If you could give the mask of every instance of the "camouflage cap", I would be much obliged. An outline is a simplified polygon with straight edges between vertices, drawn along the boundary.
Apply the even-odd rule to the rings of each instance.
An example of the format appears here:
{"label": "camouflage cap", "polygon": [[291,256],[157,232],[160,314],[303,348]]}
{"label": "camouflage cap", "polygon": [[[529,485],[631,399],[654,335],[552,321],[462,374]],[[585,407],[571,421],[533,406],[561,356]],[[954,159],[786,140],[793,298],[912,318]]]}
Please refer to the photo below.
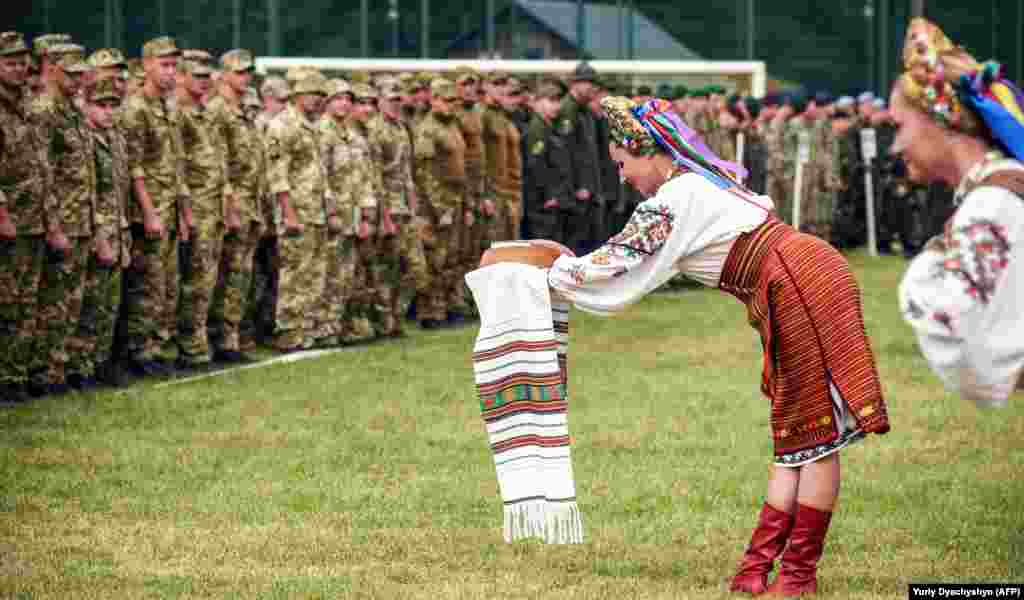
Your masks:
{"label": "camouflage cap", "polygon": [[293,85],[300,80],[303,79],[311,73],[319,73],[319,71],[313,67],[306,65],[301,65],[299,66],[291,67],[286,71],[285,78],[288,83]]}
{"label": "camouflage cap", "polygon": [[254,69],[254,61],[251,51],[244,49],[234,49],[223,54],[220,59],[220,65],[225,71],[238,72],[248,71]]}
{"label": "camouflage cap", "polygon": [[458,67],[455,71],[455,82],[459,84],[472,83],[480,82],[481,78],[477,71],[471,67],[463,65]]}
{"label": "camouflage cap", "polygon": [[104,78],[96,81],[87,89],[86,94],[88,101],[95,103],[105,100],[121,100],[121,95],[118,87],[113,78]]}
{"label": "camouflage cap", "polygon": [[415,77],[416,81],[425,86],[429,87],[433,80],[439,77],[437,73],[425,71],[417,73]]}
{"label": "camouflage cap", "polygon": [[349,81],[353,83],[364,83],[369,84],[371,80],[369,75],[370,74],[364,71],[353,71],[348,78]]}
{"label": "camouflage cap", "polygon": [[9,56],[28,52],[24,37],[21,33],[11,31],[0,33],[0,56]]}
{"label": "camouflage cap", "polygon": [[126,63],[124,56],[120,50],[111,48],[106,48],[94,51],[88,60],[89,64],[94,68],[125,67]]}
{"label": "camouflage cap", "polygon": [[261,84],[260,91],[263,96],[269,96],[281,100],[287,99],[290,95],[290,87],[287,81],[279,77],[269,77]]}
{"label": "camouflage cap", "polygon": [[183,59],[178,64],[178,70],[183,73],[201,76],[208,76],[212,75],[214,70],[209,61],[198,58],[201,55],[192,55],[198,57],[192,59],[184,58],[183,52]]}
{"label": "camouflage cap", "polygon": [[34,53],[38,56],[45,56],[51,47],[60,44],[68,44],[72,42],[71,36],[67,34],[47,34],[38,36],[33,39],[33,47]]}
{"label": "camouflage cap", "polygon": [[292,95],[314,94],[326,95],[327,91],[326,87],[327,81],[325,77],[317,70],[310,70],[300,79],[293,83],[292,88]]}
{"label": "camouflage cap", "polygon": [[335,78],[327,81],[325,88],[326,93],[328,98],[332,98],[344,94],[352,94],[352,86],[345,79]]}
{"label": "camouflage cap", "polygon": [[168,36],[163,36],[150,40],[144,44],[142,54],[144,58],[171,56],[176,56],[181,54],[174,39]]}
{"label": "camouflage cap", "polygon": [[549,98],[560,99],[564,94],[562,86],[556,82],[551,80],[544,80],[539,82],[534,93],[538,98]]}
{"label": "camouflage cap", "polygon": [[508,82],[510,76],[507,72],[497,71],[493,71],[488,73],[486,78],[487,82],[493,85],[500,85]]}
{"label": "camouflage cap", "polygon": [[457,98],[457,93],[455,85],[452,81],[444,78],[437,78],[432,81],[430,87],[432,94],[435,98],[448,99]]}
{"label": "camouflage cap", "polygon": [[85,48],[76,44],[59,44],[51,47],[47,50],[48,55],[54,57],[55,64],[59,65],[65,72],[78,73],[92,70],[92,66],[87,63],[85,59]]}
{"label": "camouflage cap", "polygon": [[508,88],[507,94],[512,96],[525,94],[528,93],[528,87],[525,83],[514,77],[510,77],[507,82]]}
{"label": "camouflage cap", "polygon": [[144,79],[145,77],[145,72],[142,60],[137,58],[127,60],[127,69],[129,78]]}
{"label": "camouflage cap", "polygon": [[402,95],[402,89],[397,79],[393,78],[383,78],[377,81],[376,86],[382,98],[394,98]]}
{"label": "camouflage cap", "polygon": [[353,83],[351,86],[351,92],[356,100],[373,99],[375,100],[379,98],[379,94],[375,88],[366,83]]}

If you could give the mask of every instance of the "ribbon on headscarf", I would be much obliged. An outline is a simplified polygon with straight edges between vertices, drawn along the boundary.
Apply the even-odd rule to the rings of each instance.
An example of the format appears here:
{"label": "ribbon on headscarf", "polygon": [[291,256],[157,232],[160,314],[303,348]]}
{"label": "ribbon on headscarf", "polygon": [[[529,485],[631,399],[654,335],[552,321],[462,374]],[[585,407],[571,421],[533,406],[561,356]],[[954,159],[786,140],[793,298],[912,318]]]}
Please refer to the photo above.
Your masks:
{"label": "ribbon on headscarf", "polygon": [[1024,93],[1005,77],[1001,65],[993,61],[988,61],[972,75],[962,75],[956,87],[961,100],[981,118],[998,144],[1015,159],[1024,161]]}
{"label": "ribbon on headscarf", "polygon": [[633,114],[660,146],[670,153],[675,163],[701,175],[723,189],[742,187],[741,183],[747,176],[747,170],[741,165],[721,159],[700,139],[699,135],[684,123],[672,109],[672,105],[668,101],[661,99],[653,99],[632,108]]}

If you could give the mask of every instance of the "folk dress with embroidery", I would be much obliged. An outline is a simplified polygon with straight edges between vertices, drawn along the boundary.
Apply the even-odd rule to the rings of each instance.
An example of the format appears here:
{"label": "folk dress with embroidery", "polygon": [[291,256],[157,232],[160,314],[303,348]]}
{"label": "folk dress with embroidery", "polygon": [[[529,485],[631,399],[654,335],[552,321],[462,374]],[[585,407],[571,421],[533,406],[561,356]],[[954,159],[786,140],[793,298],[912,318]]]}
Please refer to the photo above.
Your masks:
{"label": "folk dress with embroidery", "polygon": [[1024,164],[1013,160],[988,158],[970,171],[955,193],[960,206],[947,225],[942,243],[931,243],[910,265],[899,288],[900,309],[907,322],[914,328],[923,354],[947,387],[985,406],[1005,406],[1024,365],[1024,260],[1021,247],[1024,242],[1024,199],[1003,188],[977,184],[994,173],[1009,169],[1024,170]]}
{"label": "folk dress with embroidery", "polygon": [[620,312],[679,273],[684,274],[710,287],[717,287],[729,250],[740,235],[754,230],[767,219],[773,207],[771,199],[738,189],[723,190],[696,173],[685,173],[664,183],[655,195],[638,206],[624,229],[594,252],[581,257],[560,256],[549,271],[549,285],[578,308],[592,313],[604,315]]}

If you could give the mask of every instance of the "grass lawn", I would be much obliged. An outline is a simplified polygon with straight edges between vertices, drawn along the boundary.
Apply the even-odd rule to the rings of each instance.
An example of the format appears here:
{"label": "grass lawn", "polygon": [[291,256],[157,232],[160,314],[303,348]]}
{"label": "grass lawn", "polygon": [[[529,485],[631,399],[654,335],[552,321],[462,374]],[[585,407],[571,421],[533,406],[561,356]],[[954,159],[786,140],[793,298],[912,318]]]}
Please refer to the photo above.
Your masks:
{"label": "grass lawn", "polygon": [[[502,542],[500,497],[475,394],[469,356],[476,328],[426,333],[292,364],[256,369],[169,388],[140,386],[123,393],[106,392],[44,400],[0,412],[0,598],[615,598],[728,598],[722,586],[742,555],[763,497],[771,456],[767,401],[759,395],[760,344],[739,303],[722,293],[703,289],[652,296],[618,319],[600,319],[574,312],[570,356],[570,416],[577,490],[587,532],[586,545],[562,547]],[[844,487],[819,572],[822,598],[906,598],[909,582],[1023,582],[1024,574],[1024,395],[1017,394],[1008,410],[984,411],[945,392],[925,364],[898,313],[895,296],[903,261],[852,257],[863,287],[867,323],[889,405],[893,431],[844,451]]]}

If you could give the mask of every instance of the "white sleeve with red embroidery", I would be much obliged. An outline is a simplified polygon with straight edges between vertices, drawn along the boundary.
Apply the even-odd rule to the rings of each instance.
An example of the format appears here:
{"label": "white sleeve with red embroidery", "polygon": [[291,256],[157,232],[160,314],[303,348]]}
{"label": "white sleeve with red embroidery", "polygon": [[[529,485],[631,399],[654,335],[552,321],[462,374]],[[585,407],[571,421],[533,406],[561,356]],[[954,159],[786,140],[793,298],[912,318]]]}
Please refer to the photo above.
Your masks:
{"label": "white sleeve with red embroidery", "polygon": [[664,183],[656,195],[638,206],[624,229],[591,254],[580,257],[561,256],[549,270],[549,285],[578,308],[595,314],[604,315],[620,312],[679,273],[678,259],[694,255],[711,246],[735,239],[739,234],[751,231],[765,221],[769,199],[720,189],[700,175],[688,173]]}
{"label": "white sleeve with red embroidery", "polygon": [[956,213],[945,235],[945,250],[927,249],[912,261],[899,287],[900,309],[905,319],[915,330],[921,350],[931,366],[948,387],[984,406],[1005,406],[1024,365],[1024,256],[1020,247],[1024,239],[1024,201],[1003,188],[981,187],[970,193]]}

